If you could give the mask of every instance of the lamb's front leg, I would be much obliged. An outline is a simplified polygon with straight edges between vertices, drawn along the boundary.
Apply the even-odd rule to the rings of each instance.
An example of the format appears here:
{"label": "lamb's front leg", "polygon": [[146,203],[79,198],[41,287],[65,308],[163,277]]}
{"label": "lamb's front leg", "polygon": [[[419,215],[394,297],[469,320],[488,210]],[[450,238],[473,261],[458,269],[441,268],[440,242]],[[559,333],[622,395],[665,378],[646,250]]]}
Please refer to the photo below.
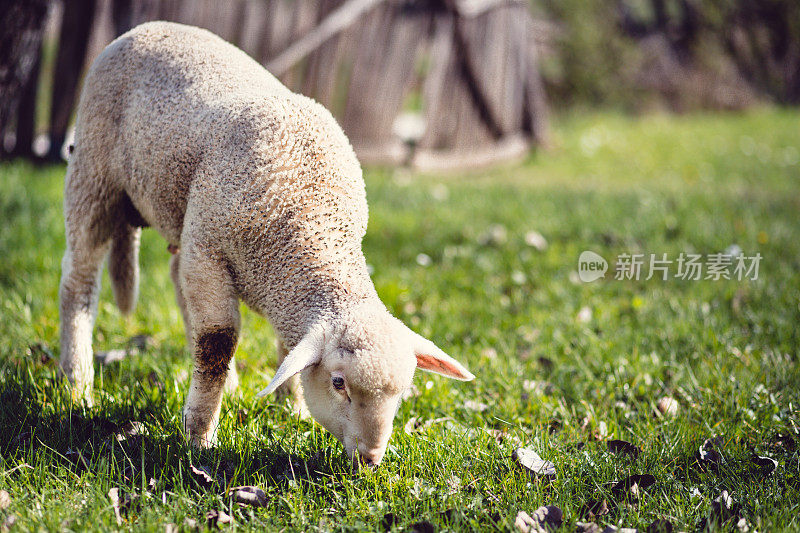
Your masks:
{"label": "lamb's front leg", "polygon": [[179,271],[180,287],[186,309],[186,314],[190,325],[192,349],[195,365],[184,410],[184,423],[190,442],[197,447],[207,447],[215,443],[221,403],[229,368],[237,343],[240,321],[237,298],[229,272],[225,265],[191,247],[185,247],[181,252]]}

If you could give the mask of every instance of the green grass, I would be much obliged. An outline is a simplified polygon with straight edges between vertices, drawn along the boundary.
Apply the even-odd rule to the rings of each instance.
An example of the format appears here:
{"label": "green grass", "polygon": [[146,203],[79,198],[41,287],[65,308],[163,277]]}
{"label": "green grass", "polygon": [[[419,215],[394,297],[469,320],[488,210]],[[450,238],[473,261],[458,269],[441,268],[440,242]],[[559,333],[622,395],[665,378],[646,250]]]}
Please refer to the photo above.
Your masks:
{"label": "green grass", "polygon": [[[96,351],[120,347],[134,334],[152,335],[151,346],[121,362],[96,369],[96,408],[72,408],[55,374],[58,345],[57,286],[64,243],[61,204],[63,166],[37,168],[21,163],[0,165],[0,429],[0,488],[10,492],[11,505],[0,513],[0,522],[13,514],[18,528],[30,530],[117,529],[109,488],[139,495],[123,517],[123,528],[163,531],[166,524],[202,519],[213,508],[230,513],[236,529],[381,530],[385,514],[393,513],[399,531],[425,519],[441,529],[512,530],[516,514],[547,504],[562,507],[569,532],[587,500],[607,498],[613,510],[597,522],[645,529],[657,517],[671,520],[678,530],[696,530],[723,489],[730,491],[751,527],[761,531],[800,530],[800,459],[796,450],[774,443],[778,434],[798,435],[800,396],[800,162],[800,112],[762,109],[745,115],[625,118],[614,114],[564,118],[556,126],[556,148],[518,165],[484,172],[443,176],[410,176],[404,171],[372,170],[365,172],[372,216],[364,247],[379,294],[398,317],[466,363],[479,379],[463,384],[420,372],[415,379],[419,394],[402,403],[385,463],[375,470],[352,472],[339,444],[315,423],[294,418],[287,406],[253,396],[270,378],[276,358],[272,331],[264,319],[244,310],[239,359],[242,393],[225,401],[218,449],[194,452],[184,444],[179,416],[191,366],[169,279],[165,241],[146,229],[141,252],[142,284],[138,310],[128,320],[117,313],[105,279],[94,343]],[[614,281],[614,260],[620,253],[716,253],[734,244],[763,256],[757,281]],[[533,479],[511,459],[514,437],[557,466],[553,480]],[[606,279],[588,284],[576,281],[577,258],[582,250],[594,250],[612,263]],[[653,474],[657,481],[633,504],[611,493],[611,484],[637,472]],[[231,485],[259,485],[269,495],[267,508],[238,507],[224,492]],[[693,456],[706,438],[722,435],[724,461],[718,471],[699,468]],[[600,427],[612,438],[629,440],[643,449],[637,460],[609,454]],[[147,435],[118,442],[112,428],[129,420],[142,421]],[[190,472],[191,463],[228,476],[217,485],[204,488]],[[757,475],[750,460],[753,452],[778,460],[778,469],[768,477]],[[656,402],[666,395],[676,398],[680,407],[675,418],[656,416]],[[410,418],[453,418],[408,435],[402,429]],[[526,232],[539,231],[550,244],[543,252],[525,244]],[[511,435],[501,443],[479,428],[499,429]],[[484,412],[466,409],[467,399],[488,404]],[[526,379],[546,383],[539,391],[525,391]],[[585,306],[592,311],[588,322],[575,318]]]}

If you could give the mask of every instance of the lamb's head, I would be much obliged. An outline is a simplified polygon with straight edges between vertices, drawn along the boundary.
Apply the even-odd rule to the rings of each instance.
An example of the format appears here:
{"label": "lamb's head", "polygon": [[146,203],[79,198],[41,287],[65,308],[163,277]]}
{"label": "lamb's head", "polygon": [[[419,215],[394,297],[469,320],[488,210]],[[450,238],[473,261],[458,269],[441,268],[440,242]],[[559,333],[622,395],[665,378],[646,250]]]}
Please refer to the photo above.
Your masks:
{"label": "lamb's head", "polygon": [[411,386],[416,367],[459,380],[471,380],[475,377],[462,365],[439,349],[430,341],[413,332],[383,309],[363,307],[335,320],[315,324],[286,357],[269,385],[260,395],[271,393],[291,376],[300,372],[306,404],[313,417],[342,442],[349,457],[368,466],[375,466],[382,461],[391,433],[393,420],[399,407],[402,393]]}

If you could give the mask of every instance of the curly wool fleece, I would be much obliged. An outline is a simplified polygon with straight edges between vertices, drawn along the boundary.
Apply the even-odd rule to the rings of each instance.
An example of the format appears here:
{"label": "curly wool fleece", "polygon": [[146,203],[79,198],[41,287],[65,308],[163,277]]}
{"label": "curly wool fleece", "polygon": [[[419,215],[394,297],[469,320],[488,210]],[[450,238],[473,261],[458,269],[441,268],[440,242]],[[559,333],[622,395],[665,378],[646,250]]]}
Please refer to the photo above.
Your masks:
{"label": "curly wool fleece", "polygon": [[[81,395],[91,391],[91,341],[102,259],[109,250],[109,271],[119,309],[128,313],[135,304],[138,281],[138,246],[141,225],[153,226],[178,251],[170,267],[197,363],[183,416],[192,441],[203,446],[214,440],[223,386],[236,344],[240,324],[238,299],[269,318],[281,342],[278,370],[269,391],[303,370],[303,381],[312,414],[340,438],[351,455],[356,448],[380,462],[391,427],[390,405],[411,382],[415,366],[461,379],[473,378],[465,368],[392,317],[377,297],[360,247],[369,215],[360,165],[344,133],[327,110],[310,99],[293,93],[243,52],[205,30],[172,23],[154,22],[140,25],[111,43],[98,57],[87,76],[79,105],[74,152],[69,163],[65,188],[66,247],[61,284],[62,369]],[[363,413],[347,412],[330,383],[340,375],[350,396],[362,394]]]}

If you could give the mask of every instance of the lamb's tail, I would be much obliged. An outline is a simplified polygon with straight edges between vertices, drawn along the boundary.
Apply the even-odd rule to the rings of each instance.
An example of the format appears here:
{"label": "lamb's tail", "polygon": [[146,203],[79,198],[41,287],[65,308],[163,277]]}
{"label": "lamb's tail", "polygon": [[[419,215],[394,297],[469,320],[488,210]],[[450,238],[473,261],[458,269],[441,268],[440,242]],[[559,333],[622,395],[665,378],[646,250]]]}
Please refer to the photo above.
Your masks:
{"label": "lamb's tail", "polygon": [[116,302],[122,314],[126,315],[131,313],[135,307],[138,295],[139,275],[138,255],[140,242],[141,228],[122,223],[113,234],[111,248],[108,260],[109,273]]}

